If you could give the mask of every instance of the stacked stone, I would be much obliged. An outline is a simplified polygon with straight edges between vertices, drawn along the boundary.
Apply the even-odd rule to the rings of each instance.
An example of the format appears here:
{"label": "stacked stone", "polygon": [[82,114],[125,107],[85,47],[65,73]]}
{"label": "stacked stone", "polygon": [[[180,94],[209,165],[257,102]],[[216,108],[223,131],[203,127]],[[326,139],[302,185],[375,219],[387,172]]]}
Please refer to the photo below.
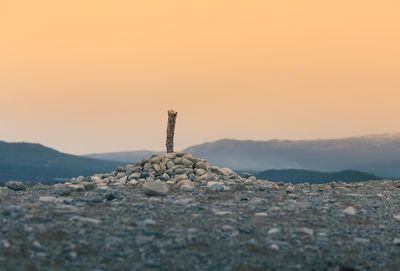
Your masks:
{"label": "stacked stone", "polygon": [[137,187],[142,187],[144,192],[148,195],[160,196],[165,195],[169,192],[171,188],[176,188],[184,192],[192,192],[197,187],[204,187],[209,190],[221,192],[230,190],[230,187],[240,182],[248,183],[254,181],[255,177],[243,178],[238,175],[229,168],[221,168],[214,166],[210,166],[207,160],[182,152],[175,152],[162,155],[154,155],[150,158],[146,158],[135,164],[130,164],[125,167],[119,167],[114,171],[108,174],[96,174],[92,176],[86,177],[81,176],[77,178],[73,178],[65,185],[75,190],[82,191],[95,189],[97,187],[116,187],[125,185],[129,185]]}

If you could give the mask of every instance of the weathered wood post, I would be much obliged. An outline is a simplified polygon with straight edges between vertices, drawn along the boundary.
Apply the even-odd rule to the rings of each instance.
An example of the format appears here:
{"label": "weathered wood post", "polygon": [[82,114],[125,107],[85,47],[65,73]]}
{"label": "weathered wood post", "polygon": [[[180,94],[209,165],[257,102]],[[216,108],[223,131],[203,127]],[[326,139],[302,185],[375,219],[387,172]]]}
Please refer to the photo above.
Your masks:
{"label": "weathered wood post", "polygon": [[175,152],[174,151],[174,134],[177,112],[173,110],[169,110],[168,113],[168,119],[167,134],[166,145],[167,149],[167,153]]}

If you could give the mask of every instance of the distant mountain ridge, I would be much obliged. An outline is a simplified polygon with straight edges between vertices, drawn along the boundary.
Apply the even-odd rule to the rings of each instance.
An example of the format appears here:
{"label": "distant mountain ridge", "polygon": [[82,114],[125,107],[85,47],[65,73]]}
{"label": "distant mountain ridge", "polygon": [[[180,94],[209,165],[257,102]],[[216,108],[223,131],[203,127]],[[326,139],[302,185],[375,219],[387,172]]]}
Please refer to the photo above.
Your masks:
{"label": "distant mountain ridge", "polygon": [[107,161],[82,157],[63,153],[57,151],[39,144],[29,143],[11,143],[0,141],[0,181],[6,181],[11,179],[32,182],[42,180],[53,180],[56,178],[67,178],[80,175],[86,175],[103,172],[108,172],[115,169],[118,166],[124,163],[113,161]]}
{"label": "distant mountain ridge", "polygon": [[400,134],[385,134],[339,139],[317,140],[300,140],[296,141],[288,140],[276,140],[264,141],[242,140],[224,139],[213,142],[209,142],[193,146],[185,149],[184,151],[209,159],[210,163],[238,170],[245,170],[292,169],[303,169],[332,172],[350,168],[356,170],[372,173],[381,176],[391,178],[400,178]]}
{"label": "distant mountain ridge", "polygon": [[[257,172],[272,169],[299,169],[329,172],[341,171],[345,169],[349,169],[371,173],[388,178],[400,178],[400,134],[383,134],[337,139],[307,140],[277,140],[261,141],[245,140],[223,139],[212,142],[208,142],[186,148],[184,151],[208,159],[210,163],[222,167],[228,167],[238,171],[248,170]],[[131,151],[88,155],[87,157],[109,160],[114,160],[126,162],[136,162],[155,153],[163,153],[155,151]]]}

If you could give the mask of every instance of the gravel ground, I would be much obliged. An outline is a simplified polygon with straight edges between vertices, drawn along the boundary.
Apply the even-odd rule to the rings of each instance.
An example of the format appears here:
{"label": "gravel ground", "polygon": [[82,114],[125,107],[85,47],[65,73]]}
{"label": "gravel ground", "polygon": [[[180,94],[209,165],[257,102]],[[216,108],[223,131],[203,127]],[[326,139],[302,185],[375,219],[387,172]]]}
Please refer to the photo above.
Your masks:
{"label": "gravel ground", "polygon": [[165,197],[155,197],[144,195],[143,188],[127,185],[114,188],[97,188],[91,191],[75,191],[66,196],[59,196],[55,186],[37,185],[25,188],[0,187],[0,270],[206,270],[400,270],[400,181],[373,181],[362,183],[333,183],[325,185],[298,184],[294,185],[257,180],[246,184],[236,184],[230,191],[216,192],[200,186],[190,193],[172,189]]}

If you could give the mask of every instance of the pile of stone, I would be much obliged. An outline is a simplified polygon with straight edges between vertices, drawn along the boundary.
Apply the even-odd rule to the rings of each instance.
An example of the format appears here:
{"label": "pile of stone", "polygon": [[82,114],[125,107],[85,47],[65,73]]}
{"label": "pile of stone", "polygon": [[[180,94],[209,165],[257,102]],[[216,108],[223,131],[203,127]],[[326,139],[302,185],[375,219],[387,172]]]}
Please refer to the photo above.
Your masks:
{"label": "pile of stone", "polygon": [[146,195],[153,196],[165,196],[169,191],[174,190],[185,192],[193,192],[196,188],[200,189],[204,188],[213,191],[219,192],[231,190],[231,187],[239,183],[247,184],[256,181],[255,177],[251,176],[241,177],[229,168],[220,168],[216,166],[210,166],[207,160],[182,152],[175,152],[162,155],[154,155],[135,164],[130,164],[125,167],[118,167],[115,171],[105,174],[96,174],[92,176],[72,178],[68,183],[57,185],[57,190],[59,195],[63,196],[75,191],[89,191],[98,188],[116,187],[129,185],[135,188],[141,188]]}

